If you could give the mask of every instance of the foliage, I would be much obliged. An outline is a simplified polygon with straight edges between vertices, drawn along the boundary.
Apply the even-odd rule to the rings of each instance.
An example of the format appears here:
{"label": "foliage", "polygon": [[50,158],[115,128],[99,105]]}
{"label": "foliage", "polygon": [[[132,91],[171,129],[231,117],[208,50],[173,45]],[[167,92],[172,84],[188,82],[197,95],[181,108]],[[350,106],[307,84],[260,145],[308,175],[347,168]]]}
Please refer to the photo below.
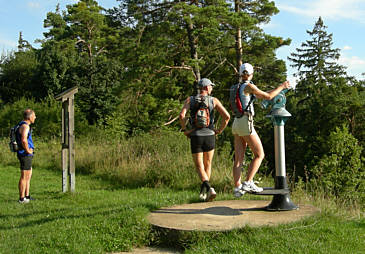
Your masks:
{"label": "foliage", "polygon": [[0,96],[1,100],[5,103],[11,103],[23,97],[30,98],[35,95],[34,85],[36,82],[35,76],[37,72],[38,65],[39,65],[35,50],[31,49],[26,51],[12,52],[8,56],[4,57],[0,63]]}
{"label": "foliage", "polygon": [[302,94],[302,96],[311,96],[315,93],[319,93],[320,89],[333,83],[333,81],[345,75],[344,67],[336,63],[340,56],[339,49],[333,49],[332,34],[328,34],[326,30],[327,26],[325,26],[321,17],[319,17],[312,31],[307,31],[311,39],[301,44],[301,48],[296,49],[297,53],[291,53],[291,57],[287,58],[294,63],[290,65],[297,68],[298,72],[296,75],[300,80],[297,86],[298,93]]}
{"label": "foliage", "polygon": [[320,186],[324,189],[325,193],[332,194],[343,199],[365,201],[364,192],[365,194],[365,161],[361,159],[361,153],[363,148],[359,145],[357,141],[349,132],[347,127],[343,126],[341,129],[336,127],[335,131],[331,132],[324,144],[327,148],[328,153],[319,158],[318,157],[314,158],[312,171],[316,185]]}
{"label": "foliage", "polygon": [[[11,104],[5,104],[0,112],[0,135],[4,137],[5,136],[7,137],[9,133],[11,127],[15,125],[23,119],[23,111],[28,108],[33,109],[35,112],[37,117],[35,122],[32,126],[34,135],[46,140],[52,137],[61,137],[61,117],[62,119],[61,110],[61,102],[57,101],[52,98],[47,98],[40,102],[35,102],[34,100],[30,99],[21,98],[21,99]],[[86,121],[82,117],[78,108],[76,106],[75,111],[75,130],[76,134],[83,133],[86,128],[87,130],[87,125]]]}
{"label": "foliage", "polygon": [[[321,18],[316,22],[314,30],[308,34],[313,38],[302,45],[304,49],[299,49],[300,54],[292,54],[296,59],[290,58],[298,68],[300,80],[298,87],[293,93],[288,95],[288,111],[292,113],[293,117],[289,120],[286,126],[288,138],[286,140],[288,172],[296,178],[302,178],[308,180],[313,176],[313,167],[319,168],[319,160],[313,160],[313,158],[326,158],[332,154],[331,149],[328,143],[328,138],[331,134],[336,132],[336,127],[345,126],[350,132],[354,139],[361,147],[364,141],[361,121],[364,117],[365,100],[364,99],[364,88],[360,82],[354,82],[351,77],[346,77],[343,72],[343,67],[331,62],[339,57],[338,49],[332,49],[332,36],[328,36]],[[353,157],[348,154],[340,159],[346,164],[352,165]],[[360,175],[351,175],[355,182],[362,179]],[[360,161],[364,158],[363,153],[360,152],[359,157]],[[338,195],[340,191],[336,191]]]}
{"label": "foliage", "polygon": [[[252,63],[255,67],[254,83],[261,89],[267,91],[286,79],[286,69],[284,61],[277,59],[275,53],[278,48],[290,44],[290,40],[264,33],[261,27],[269,21],[279,11],[274,2],[267,0],[247,0],[181,1],[119,0],[119,6],[106,11],[93,0],[81,0],[68,6],[62,12],[58,5],[54,12],[49,12],[44,21],[45,32],[39,49],[34,48],[19,34],[19,50],[1,58],[0,65],[0,136],[7,136],[9,127],[19,120],[21,111],[28,107],[35,108],[38,117],[35,126],[35,134],[41,137],[60,136],[60,104],[51,98],[71,87],[78,86],[79,92],[75,95],[76,117],[76,132],[78,136],[85,136],[91,139],[97,136],[111,140],[123,139],[129,146],[148,133],[161,133],[178,130],[177,116],[186,97],[196,93],[196,82],[204,76],[216,83],[213,93],[228,109],[228,88],[237,81],[237,64],[241,61]],[[287,93],[288,101],[287,107],[292,116],[286,125],[286,158],[288,173],[295,180],[313,176],[312,167],[316,167],[314,157],[322,158],[330,153],[326,142],[329,135],[335,131],[335,127],[345,125],[361,147],[365,147],[365,104],[364,83],[346,75],[344,67],[337,64],[340,50],[332,48],[332,34],[327,33],[323,20],[319,18],[312,31],[307,31],[310,37],[290,58],[298,71],[299,82],[296,89]],[[260,171],[269,174],[275,172],[273,127],[264,110],[256,110],[255,125],[264,146],[266,159]],[[232,136],[229,126],[217,141],[217,152],[227,157],[216,157],[219,166],[228,171],[232,157]],[[174,185],[173,178],[164,172],[150,173],[152,183]],[[96,160],[85,162],[84,168],[86,172],[101,165]],[[160,162],[151,160],[147,156],[146,160],[155,166],[143,165],[142,173],[148,172]],[[219,183],[223,190],[229,186],[229,176],[223,176]],[[168,141],[156,139],[163,144],[175,138],[165,134]],[[91,149],[86,154],[92,157],[98,150],[93,151],[90,143]],[[118,165],[107,170],[122,172]],[[170,170],[174,163],[170,161],[164,167]],[[342,157],[344,161],[351,162],[351,158]],[[364,158],[364,149],[359,157]],[[172,152],[170,156],[180,157]]]}

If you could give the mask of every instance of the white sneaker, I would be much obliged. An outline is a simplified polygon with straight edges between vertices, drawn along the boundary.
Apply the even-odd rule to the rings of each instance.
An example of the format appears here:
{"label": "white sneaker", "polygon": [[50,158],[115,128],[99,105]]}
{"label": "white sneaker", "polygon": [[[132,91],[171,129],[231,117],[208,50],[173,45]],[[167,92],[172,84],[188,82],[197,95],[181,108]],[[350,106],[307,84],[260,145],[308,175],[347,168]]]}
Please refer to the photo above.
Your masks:
{"label": "white sneaker", "polygon": [[242,183],[239,187],[235,187],[233,191],[234,197],[238,198],[242,196],[247,192],[242,189]]}
{"label": "white sneaker", "polygon": [[29,199],[25,198],[22,200],[19,199],[18,202],[21,203],[28,203],[31,201]]}
{"label": "white sneaker", "polygon": [[263,190],[263,188],[256,186],[253,181],[246,182],[246,180],[242,185],[242,190],[243,190],[247,192],[252,193],[262,192]]}
{"label": "white sneaker", "polygon": [[201,186],[201,190],[199,196],[199,197],[201,201],[205,201],[207,197],[207,191],[208,191],[205,185],[203,183]]}
{"label": "white sneaker", "polygon": [[201,193],[199,194],[199,198],[201,201],[205,201],[207,198],[207,193]]}
{"label": "white sneaker", "polygon": [[216,192],[215,192],[214,188],[211,187],[208,192],[207,194],[206,201],[209,202],[213,200],[216,196]]}

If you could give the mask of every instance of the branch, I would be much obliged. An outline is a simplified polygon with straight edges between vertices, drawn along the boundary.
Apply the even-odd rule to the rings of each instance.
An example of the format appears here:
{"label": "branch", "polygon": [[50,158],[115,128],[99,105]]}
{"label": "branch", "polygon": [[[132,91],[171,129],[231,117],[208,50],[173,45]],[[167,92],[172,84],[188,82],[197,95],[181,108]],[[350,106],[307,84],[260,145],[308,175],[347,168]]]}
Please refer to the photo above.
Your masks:
{"label": "branch", "polygon": [[196,75],[192,67],[190,66],[164,66],[160,68],[157,72],[158,73],[163,72],[163,69],[177,69],[188,70],[192,72],[194,76],[195,80],[196,79]]}
{"label": "branch", "polygon": [[233,64],[228,61],[227,61],[230,66],[232,67],[235,72],[235,74],[238,74],[238,70],[237,69]]}
{"label": "branch", "polygon": [[205,77],[209,77],[213,72],[226,62],[227,60],[225,57],[222,62],[217,65],[214,69],[207,74],[206,73]]}
{"label": "branch", "polygon": [[170,124],[177,120],[179,117],[180,116],[177,116],[168,122],[163,124],[165,126]]}

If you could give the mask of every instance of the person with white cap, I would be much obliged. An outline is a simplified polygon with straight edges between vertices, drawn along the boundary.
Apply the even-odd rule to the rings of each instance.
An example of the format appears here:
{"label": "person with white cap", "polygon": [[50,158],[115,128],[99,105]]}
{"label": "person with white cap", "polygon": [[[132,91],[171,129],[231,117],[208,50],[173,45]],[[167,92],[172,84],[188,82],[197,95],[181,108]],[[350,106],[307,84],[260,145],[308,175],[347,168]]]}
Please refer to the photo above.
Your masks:
{"label": "person with white cap", "polygon": [[[215,135],[221,134],[227,125],[230,119],[230,116],[228,112],[217,98],[210,96],[214,85],[208,78],[203,78],[198,83],[199,91],[198,95],[188,97],[185,101],[179,116],[181,130],[190,140],[192,156],[198,174],[202,183],[199,197],[203,201],[212,201],[216,196],[216,192],[209,182],[211,174],[211,169],[215,146]],[[218,129],[214,129],[214,110],[218,111],[222,118],[221,122]],[[186,115],[189,110],[192,129],[188,130],[186,128]]]}
{"label": "person with white cap", "polygon": [[[280,93],[284,89],[290,88],[290,83],[286,81],[273,90],[266,92],[261,90],[251,82],[253,77],[254,69],[252,65],[248,63],[245,63],[240,66],[239,74],[241,79],[240,83],[232,86],[230,90],[230,102],[234,115],[234,121],[232,127],[232,132],[234,136],[234,147],[235,155],[233,168],[234,188],[234,197],[240,197],[247,192],[249,193],[262,192],[263,188],[256,186],[253,180],[254,177],[259,168],[264,157],[264,150],[260,139],[254,128],[253,123],[254,110],[252,101],[256,98],[270,100]],[[246,177],[244,182],[241,182],[242,167],[245,153],[247,146],[249,146],[254,156],[248,168]]]}

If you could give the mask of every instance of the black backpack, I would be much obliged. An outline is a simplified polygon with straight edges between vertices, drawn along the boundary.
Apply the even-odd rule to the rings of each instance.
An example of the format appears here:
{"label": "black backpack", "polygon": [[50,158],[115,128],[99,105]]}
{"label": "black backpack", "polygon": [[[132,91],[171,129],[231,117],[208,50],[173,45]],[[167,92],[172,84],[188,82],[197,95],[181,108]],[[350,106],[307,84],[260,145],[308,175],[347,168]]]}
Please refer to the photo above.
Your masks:
{"label": "black backpack", "polygon": [[18,145],[16,135],[17,137],[17,133],[20,126],[18,123],[17,125],[13,127],[10,129],[10,133],[9,138],[10,138],[9,147],[11,152],[15,152],[19,151],[21,146]]}

